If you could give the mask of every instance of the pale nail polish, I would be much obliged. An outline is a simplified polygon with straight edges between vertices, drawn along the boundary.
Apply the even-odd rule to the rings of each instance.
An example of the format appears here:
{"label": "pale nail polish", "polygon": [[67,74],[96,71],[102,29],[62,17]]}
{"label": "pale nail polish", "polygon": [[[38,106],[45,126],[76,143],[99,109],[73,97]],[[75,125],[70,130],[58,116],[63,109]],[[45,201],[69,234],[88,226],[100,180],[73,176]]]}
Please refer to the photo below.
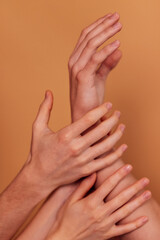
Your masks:
{"label": "pale nail polish", "polygon": [[123,145],[122,148],[123,153],[125,151],[127,151],[125,150],[129,147],[127,145]]}
{"label": "pale nail polish", "polygon": [[150,182],[148,178],[145,178],[142,180],[142,184],[145,186],[149,184],[149,182]]}
{"label": "pale nail polish", "polygon": [[118,22],[119,23],[114,24],[113,27],[115,29],[120,29],[122,26],[122,24]]}
{"label": "pale nail polish", "polygon": [[147,218],[146,216],[141,219],[142,224],[146,224],[144,223],[148,222],[148,216]]}
{"label": "pale nail polish", "polygon": [[149,191],[145,192],[143,195],[144,199],[148,200],[149,199],[151,198],[151,192]]}
{"label": "pale nail polish", "polygon": [[124,167],[124,168],[126,172],[130,172],[131,171],[133,167],[129,164]]}
{"label": "pale nail polish", "polygon": [[118,47],[120,45],[120,41],[118,40],[114,41],[111,45],[113,47]]}
{"label": "pale nail polish", "polygon": [[107,103],[106,104],[107,109],[111,109],[112,107],[112,103],[109,102]]}
{"label": "pale nail polish", "polygon": [[119,128],[123,133],[125,129],[125,124],[124,126],[123,124],[119,126]]}
{"label": "pale nail polish", "polygon": [[115,13],[110,16],[111,19],[118,19],[119,18],[119,14],[115,12]]}

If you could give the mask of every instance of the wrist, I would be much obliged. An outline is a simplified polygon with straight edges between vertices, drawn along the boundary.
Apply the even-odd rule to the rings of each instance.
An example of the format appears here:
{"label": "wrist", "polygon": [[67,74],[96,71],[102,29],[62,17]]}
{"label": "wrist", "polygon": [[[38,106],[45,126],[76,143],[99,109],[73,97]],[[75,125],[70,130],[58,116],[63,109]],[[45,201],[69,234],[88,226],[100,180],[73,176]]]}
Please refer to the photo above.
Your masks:
{"label": "wrist", "polygon": [[31,158],[31,159],[24,167],[22,171],[25,172],[22,174],[24,174],[26,181],[31,189],[36,193],[38,198],[41,200],[47,197],[48,195],[59,187],[56,183],[55,185],[53,178],[52,181],[49,178],[45,173],[38,168],[37,167],[34,163],[35,163],[34,159]]}

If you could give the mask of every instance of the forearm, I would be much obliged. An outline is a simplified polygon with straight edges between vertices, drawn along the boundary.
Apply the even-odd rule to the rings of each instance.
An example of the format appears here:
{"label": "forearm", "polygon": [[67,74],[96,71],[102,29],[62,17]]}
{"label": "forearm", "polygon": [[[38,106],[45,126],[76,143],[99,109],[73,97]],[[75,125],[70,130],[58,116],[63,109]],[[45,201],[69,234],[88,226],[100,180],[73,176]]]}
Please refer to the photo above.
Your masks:
{"label": "forearm", "polygon": [[[140,240],[148,240],[152,239],[157,240],[159,239],[160,231],[159,227],[160,219],[160,208],[157,203],[153,200],[150,200],[150,201],[140,208],[138,209],[128,217],[121,222],[120,224],[125,222],[129,222],[132,220],[144,215],[148,217],[149,217],[149,221],[146,225],[139,229],[124,236],[121,236],[121,239],[126,240],[135,240],[133,239]],[[119,168],[124,165],[123,161],[122,160],[118,160],[115,164],[101,171],[97,174],[98,179],[97,180],[96,187],[97,187],[103,183],[106,178],[112,174]],[[128,177],[121,181],[121,182],[109,196],[107,200],[111,199],[125,188],[132,184],[136,181],[136,179],[131,173]]]}
{"label": "forearm", "polygon": [[0,226],[0,239],[6,240],[11,238],[23,223],[27,217],[28,215],[36,205],[42,198],[41,192],[37,189],[37,186],[33,184],[32,180],[32,176],[29,176],[27,171],[28,171],[27,167],[25,166],[20,172],[17,176],[7,188],[0,196],[0,211],[1,215]]}
{"label": "forearm", "polygon": [[55,223],[56,223],[57,215],[58,212],[62,206],[69,197],[73,191],[74,191],[77,186],[76,184],[72,184],[70,185],[64,186],[56,190],[44,204],[39,211],[32,221],[25,230],[17,239],[18,240],[26,240],[30,239],[35,240],[44,240],[48,234],[48,233],[52,227],[52,230]]}

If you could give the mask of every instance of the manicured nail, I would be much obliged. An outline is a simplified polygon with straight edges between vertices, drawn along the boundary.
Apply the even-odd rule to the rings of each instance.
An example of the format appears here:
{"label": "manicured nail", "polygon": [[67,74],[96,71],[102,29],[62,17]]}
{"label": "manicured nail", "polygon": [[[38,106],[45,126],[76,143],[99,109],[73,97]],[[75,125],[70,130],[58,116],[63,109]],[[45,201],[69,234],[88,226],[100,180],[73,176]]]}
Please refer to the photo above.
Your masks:
{"label": "manicured nail", "polygon": [[120,29],[122,26],[122,24],[118,22],[119,23],[114,24],[113,27],[115,29]]}
{"label": "manicured nail", "polygon": [[120,45],[120,41],[118,40],[117,40],[112,43],[111,44],[112,47],[118,47]]}
{"label": "manicured nail", "polygon": [[125,125],[123,124],[122,123],[119,127],[119,128],[123,133],[125,129]]}
{"label": "manicured nail", "polygon": [[118,13],[117,14],[116,12],[109,17],[112,19],[118,19],[120,17]]}
{"label": "manicured nail", "polygon": [[142,222],[143,223],[149,222],[148,221],[148,217],[143,217]]}
{"label": "manicured nail", "polygon": [[115,115],[119,118],[121,114],[119,111],[115,111]]}
{"label": "manicured nail", "polygon": [[148,200],[149,199],[151,198],[151,192],[150,191],[146,191],[143,195],[144,199]]}
{"label": "manicured nail", "polygon": [[111,109],[112,107],[112,103],[109,102],[107,103],[106,104],[107,109]]}
{"label": "manicured nail", "polygon": [[144,178],[143,180],[142,178],[142,184],[145,186],[149,184],[150,180],[148,178]]}
{"label": "manicured nail", "polygon": [[131,171],[133,167],[129,164],[125,166],[124,165],[124,169],[126,172],[130,172]]}
{"label": "manicured nail", "polygon": [[125,144],[123,145],[122,146],[122,150],[123,152],[127,150],[128,146]]}

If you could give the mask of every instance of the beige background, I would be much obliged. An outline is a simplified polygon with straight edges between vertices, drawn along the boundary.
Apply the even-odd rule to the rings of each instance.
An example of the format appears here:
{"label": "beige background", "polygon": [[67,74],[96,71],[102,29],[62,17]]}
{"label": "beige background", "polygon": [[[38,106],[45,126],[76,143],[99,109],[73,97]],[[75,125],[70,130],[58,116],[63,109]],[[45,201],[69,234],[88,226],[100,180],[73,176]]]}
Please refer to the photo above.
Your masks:
{"label": "beige background", "polygon": [[160,69],[159,65],[160,47],[160,16],[159,12],[160,4],[159,0],[84,0],[26,0],[0,0],[0,77],[1,81],[0,90],[0,169],[0,191],[5,188],[22,166],[28,155],[31,133],[31,126],[36,114],[38,106],[42,99],[46,89],[50,89],[54,91],[55,100],[54,109],[50,125],[55,131],[70,122],[69,103],[69,89],[67,67],[67,61],[81,30],[97,18],[109,12],[113,12],[118,11],[121,16],[121,21],[124,26],[123,31],[116,37],[122,41],[121,48],[123,52],[123,59],[117,68],[110,76],[108,80],[106,94],[106,100],[112,101],[115,108],[120,109],[122,113],[122,120],[127,126],[127,130],[123,141],[129,144],[128,152],[125,155],[125,161],[132,163],[135,169],[134,171],[137,177],[148,176],[151,180],[151,188],[156,199],[160,201],[159,183],[160,179],[159,171],[160,165],[160,145],[159,141],[160,131],[160,108],[159,104],[160,100]]}

